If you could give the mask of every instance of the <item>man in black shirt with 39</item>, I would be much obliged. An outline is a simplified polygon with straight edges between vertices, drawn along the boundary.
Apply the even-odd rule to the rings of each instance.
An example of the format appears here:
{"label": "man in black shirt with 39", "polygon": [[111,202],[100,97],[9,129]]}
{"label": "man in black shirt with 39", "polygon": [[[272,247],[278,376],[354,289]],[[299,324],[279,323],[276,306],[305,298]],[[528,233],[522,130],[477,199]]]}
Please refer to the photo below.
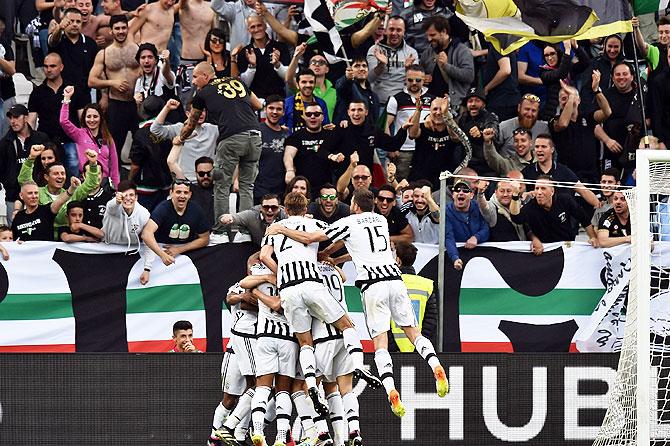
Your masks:
{"label": "man in black shirt with 39", "polygon": [[[201,62],[194,68],[194,75],[199,77],[193,81],[196,86],[202,85],[193,99],[191,113],[180,134],[174,138],[173,144],[182,144],[193,132],[204,109],[208,111],[208,120],[218,125],[219,133],[217,144],[214,174],[214,207],[215,215],[229,214],[229,197],[235,168],[239,165],[239,210],[242,211],[253,207],[253,184],[258,172],[258,164],[261,152],[261,134],[258,120],[255,110],[260,110],[262,105],[258,98],[238,79],[228,77],[216,79],[213,67],[207,62]],[[223,232],[223,226],[217,223],[213,230],[217,233]]]}
{"label": "man in black shirt with 39", "polygon": [[54,225],[55,217],[59,210],[72,196],[81,182],[75,177],[73,177],[69,188],[60,193],[54,201],[48,204],[39,205],[39,189],[36,183],[32,181],[28,181],[22,185],[19,195],[24,204],[24,209],[18,212],[14,218],[12,224],[12,229],[14,241],[31,241],[35,240],[48,241],[54,241]]}
{"label": "man in black shirt with 39", "polygon": [[535,185],[535,198],[521,208],[520,212],[512,217],[512,223],[523,224],[529,239],[532,240],[531,249],[536,256],[543,252],[543,243],[560,242],[570,240],[574,241],[575,235],[570,221],[573,216],[585,228],[589,238],[589,243],[594,247],[599,247],[598,239],[589,217],[569,194],[555,194],[552,178],[546,175],[539,175]]}

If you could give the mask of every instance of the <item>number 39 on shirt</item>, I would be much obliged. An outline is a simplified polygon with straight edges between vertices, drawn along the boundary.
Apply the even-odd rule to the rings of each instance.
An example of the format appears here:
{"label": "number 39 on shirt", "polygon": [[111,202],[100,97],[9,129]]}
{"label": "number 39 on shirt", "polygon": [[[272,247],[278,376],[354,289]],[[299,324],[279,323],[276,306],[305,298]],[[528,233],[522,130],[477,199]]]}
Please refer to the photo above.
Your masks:
{"label": "number 39 on shirt", "polygon": [[217,93],[229,99],[233,99],[239,97],[241,98],[246,96],[247,94],[246,90],[244,86],[239,80],[235,79],[227,79],[217,84]]}

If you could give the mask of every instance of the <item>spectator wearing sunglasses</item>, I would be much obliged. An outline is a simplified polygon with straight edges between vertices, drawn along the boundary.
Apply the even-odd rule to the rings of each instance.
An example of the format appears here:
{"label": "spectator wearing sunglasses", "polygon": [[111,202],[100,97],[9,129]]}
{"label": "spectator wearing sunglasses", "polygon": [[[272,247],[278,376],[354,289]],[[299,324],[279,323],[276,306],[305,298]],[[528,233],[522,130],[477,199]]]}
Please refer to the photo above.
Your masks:
{"label": "spectator wearing sunglasses", "polygon": [[191,186],[192,195],[191,200],[200,206],[204,212],[208,221],[213,225],[215,223],[214,206],[214,191],[213,184],[214,186],[213,176],[214,162],[212,158],[208,157],[200,157],[195,162],[195,169],[197,182]]}
{"label": "spectator wearing sunglasses", "polygon": [[348,168],[340,177],[337,182],[337,192],[339,196],[339,199],[349,205],[354,191],[360,188],[365,188],[370,190],[376,195],[377,190],[372,185],[372,175],[370,170],[367,166],[358,164],[359,159],[356,151],[350,157],[350,162]]}
{"label": "spectator wearing sunglasses", "polygon": [[303,116],[303,112],[306,104],[317,103],[321,108],[324,114],[323,125],[330,124],[327,105],[324,100],[314,95],[316,76],[314,72],[310,69],[306,69],[297,74],[296,79],[298,90],[295,94],[287,97],[284,102],[285,112],[280,123],[287,127],[290,134],[299,130],[306,126],[306,122]]}
{"label": "spectator wearing sunglasses", "polygon": [[[397,134],[400,130],[402,124],[410,120],[415,111],[416,99],[420,99],[422,106],[420,118],[422,123],[430,113],[430,105],[434,97],[428,93],[428,88],[424,85],[425,71],[420,65],[415,64],[408,67],[405,76],[405,89],[389,98],[386,109],[386,132],[389,136]],[[415,141],[407,137],[403,144],[398,152],[389,152],[388,157],[396,164],[396,171],[395,178],[399,181],[406,179],[409,175],[412,159],[415,148]]]}
{"label": "spectator wearing sunglasses", "polygon": [[312,215],[315,219],[323,221],[326,223],[331,224],[343,217],[350,215],[350,207],[343,203],[339,202],[336,189],[334,185],[330,183],[326,183],[321,187],[318,198],[308,205],[307,213]]}
{"label": "spectator wearing sunglasses", "polygon": [[388,223],[390,238],[392,242],[398,242],[400,241],[410,243],[414,242],[414,232],[403,212],[396,205],[396,192],[392,186],[385,184],[379,188],[376,195],[375,202],[375,212],[385,217]]}
{"label": "spectator wearing sunglasses", "polygon": [[223,214],[220,218],[220,222],[224,225],[228,227],[232,225],[236,226],[240,232],[248,233],[253,243],[259,246],[264,236],[268,226],[287,217],[284,211],[280,206],[279,196],[275,194],[267,194],[262,199],[260,205],[255,206],[250,209],[234,214]]}
{"label": "spectator wearing sunglasses", "polygon": [[[324,55],[319,52],[309,57],[309,63],[308,68],[315,74],[315,80],[313,92],[314,96],[321,99],[325,102],[329,121],[332,122],[337,99],[337,93],[335,88],[331,81],[325,77],[330,73],[330,67],[328,62]],[[289,91],[294,91],[298,90],[297,80],[295,74],[297,71],[300,60],[304,56],[307,49],[307,43],[302,43],[296,47],[292,60],[287,68],[286,79]]]}
{"label": "spectator wearing sunglasses", "polygon": [[[194,168],[195,160],[201,157],[213,157],[219,133],[216,125],[205,122],[208,113],[204,109],[198,120],[194,131],[191,137],[184,141],[183,145],[175,146],[168,160],[171,172],[175,173],[174,167],[178,167],[182,173],[176,178],[185,178],[193,182],[197,181],[197,176]],[[175,99],[169,99],[151,124],[150,129],[151,133],[159,138],[171,141],[175,136],[179,135],[184,125],[181,121],[175,124],[166,124],[166,119],[171,112],[178,109],[180,102]],[[191,107],[189,103],[186,107],[186,114],[190,117]],[[180,151],[175,154],[175,150]]]}
{"label": "spectator wearing sunglasses", "polygon": [[[332,178],[332,173],[336,165],[345,159],[344,154],[336,152],[332,153],[325,148],[324,142],[327,138],[330,131],[323,129],[324,113],[319,103],[307,103],[304,108],[303,118],[307,126],[297,131],[286,139],[284,152],[285,180],[287,184],[297,175],[305,176],[309,181],[313,191],[318,191],[324,183],[330,182]],[[316,197],[307,197],[311,199]]]}
{"label": "spectator wearing sunglasses", "polygon": [[464,249],[473,249],[480,244],[489,240],[489,226],[481,213],[477,202],[473,200],[473,194],[470,185],[466,182],[462,180],[457,180],[452,189],[452,197],[453,201],[448,204],[446,210],[446,230],[445,249],[456,270],[461,270],[463,267],[463,262],[460,256],[456,243],[464,243]]}
{"label": "spectator wearing sunglasses", "polygon": [[539,97],[533,94],[524,94],[517,106],[517,117],[512,118],[505,120],[500,123],[499,132],[497,143],[499,153],[504,156],[510,156],[515,153],[514,138],[513,132],[518,129],[522,128],[530,131],[532,135],[546,134],[549,133],[549,127],[547,122],[538,119],[540,108],[540,101]]}

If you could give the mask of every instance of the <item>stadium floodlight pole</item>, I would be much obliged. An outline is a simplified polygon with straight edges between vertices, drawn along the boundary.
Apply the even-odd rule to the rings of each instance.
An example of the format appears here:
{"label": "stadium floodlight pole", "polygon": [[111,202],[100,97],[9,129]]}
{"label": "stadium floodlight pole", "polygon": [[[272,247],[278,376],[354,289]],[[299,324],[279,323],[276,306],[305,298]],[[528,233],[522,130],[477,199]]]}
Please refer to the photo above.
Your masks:
{"label": "stadium floodlight pole", "polygon": [[[640,104],[642,123],[642,135],[645,149],[650,149],[650,146],[648,134],[648,128],[646,122],[646,116],[644,99],[640,73],[638,59],[637,45],[633,37],[633,45],[632,43],[633,51],[634,67],[638,93]],[[634,26],[634,33],[638,26]]]}
{"label": "stadium floodlight pole", "polygon": [[446,180],[453,175],[448,171],[444,171],[439,175],[440,187],[439,196],[440,212],[440,216],[438,228],[439,231],[438,264],[438,337],[437,344],[439,353],[444,351],[444,317],[445,299],[444,292],[445,286],[444,282],[445,258],[445,244],[446,236],[445,232],[446,226]]}

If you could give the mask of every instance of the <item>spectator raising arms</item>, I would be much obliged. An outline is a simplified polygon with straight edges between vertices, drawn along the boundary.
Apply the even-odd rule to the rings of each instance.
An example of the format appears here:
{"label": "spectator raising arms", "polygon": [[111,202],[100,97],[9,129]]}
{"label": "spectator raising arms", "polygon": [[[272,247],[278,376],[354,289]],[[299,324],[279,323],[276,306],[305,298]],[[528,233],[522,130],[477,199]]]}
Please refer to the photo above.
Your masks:
{"label": "spectator raising arms", "polygon": [[60,114],[60,122],[67,135],[76,143],[80,169],[85,165],[86,159],[85,152],[90,149],[98,153],[98,161],[102,168],[103,176],[111,178],[115,187],[119,182],[119,166],[116,148],[105,119],[100,107],[96,104],[89,104],[83,108],[80,123],[81,127],[76,126],[69,120],[69,105],[74,92],[74,87],[69,86],[64,89],[64,98]]}

